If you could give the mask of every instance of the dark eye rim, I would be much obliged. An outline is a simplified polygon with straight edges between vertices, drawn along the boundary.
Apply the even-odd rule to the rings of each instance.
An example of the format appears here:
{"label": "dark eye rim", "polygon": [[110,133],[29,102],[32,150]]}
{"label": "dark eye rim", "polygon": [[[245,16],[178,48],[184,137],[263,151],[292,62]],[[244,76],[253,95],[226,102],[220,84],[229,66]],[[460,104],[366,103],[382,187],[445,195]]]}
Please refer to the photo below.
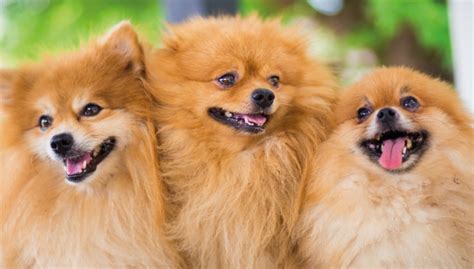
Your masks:
{"label": "dark eye rim", "polygon": [[[405,109],[411,112],[417,111],[420,106],[420,104],[417,98],[413,96],[405,96],[400,99],[400,105]],[[413,100],[415,102],[415,106],[414,107],[410,107],[405,105],[405,102],[409,100]]]}
{"label": "dark eye rim", "polygon": [[[47,115],[41,115],[38,120],[38,125],[42,131],[46,130],[47,129],[52,125],[53,119],[51,116]],[[43,126],[42,121],[43,119],[47,119],[48,120],[48,124],[45,126]]]}
{"label": "dark eye rim", "polygon": [[[371,108],[367,107],[363,106],[365,107],[360,107],[357,111],[356,113],[357,119],[359,122],[362,122],[366,120],[373,112],[373,110]],[[360,117],[360,111],[364,109],[365,110],[367,110],[367,114],[363,117]]]}
{"label": "dark eye rim", "polygon": [[[276,75],[272,75],[268,77],[268,81],[272,86],[277,88],[278,86],[279,88],[280,82],[280,76]],[[273,82],[271,81],[276,79],[277,81],[274,86],[274,83],[271,83]]]}
{"label": "dark eye rim", "polygon": [[[104,108],[99,105],[94,103],[89,103],[85,105],[80,114],[81,116],[88,117],[92,117],[98,115],[103,109]],[[91,106],[98,109],[92,113],[88,112],[88,108],[92,107]]]}
{"label": "dark eye rim", "polygon": [[[238,73],[233,71],[229,72],[227,72],[221,75],[214,79],[215,83],[222,88],[229,88],[233,86],[237,83],[238,79]],[[220,79],[221,79],[226,76],[233,76],[233,81],[232,83],[227,85],[227,84],[221,82]]]}

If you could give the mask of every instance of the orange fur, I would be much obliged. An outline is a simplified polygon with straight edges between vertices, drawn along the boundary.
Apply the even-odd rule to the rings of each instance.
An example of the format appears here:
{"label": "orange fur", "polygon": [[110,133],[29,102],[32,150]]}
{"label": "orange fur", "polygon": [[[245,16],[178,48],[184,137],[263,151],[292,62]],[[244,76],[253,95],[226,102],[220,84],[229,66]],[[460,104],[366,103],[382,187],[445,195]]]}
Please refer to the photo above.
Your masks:
{"label": "orange fur", "polygon": [[[464,109],[453,89],[447,84],[406,68],[381,68],[363,79],[343,93],[337,111],[339,125],[334,133],[320,148],[313,165],[315,170],[307,188],[307,194],[301,219],[297,228],[299,252],[305,260],[308,267],[402,268],[469,268],[473,267],[474,225],[474,172],[472,164],[474,150],[472,124],[472,119]],[[393,173],[385,170],[365,156],[358,145],[360,140],[366,137],[378,109],[388,106],[394,108],[415,129],[425,129],[429,133],[428,148],[411,170]],[[416,112],[409,112],[399,105],[402,95],[411,95],[418,99],[420,106]],[[358,123],[355,112],[367,103],[372,105],[374,112],[364,122]]]}
{"label": "orange fur", "polygon": [[[306,40],[300,36],[297,29],[282,27],[278,21],[271,20],[263,21],[254,16],[246,18],[237,17],[195,18],[182,24],[171,26],[164,40],[164,46],[151,57],[150,69],[156,96],[160,104],[157,110],[160,143],[159,150],[163,176],[170,189],[169,200],[175,207],[169,229],[190,265],[197,268],[263,268],[281,265],[289,247],[289,232],[296,219],[302,179],[308,159],[331,128],[335,80],[325,67],[312,60],[307,53]],[[251,107],[249,100],[251,92],[257,88],[270,88],[267,78],[275,73],[281,77],[281,87],[272,89],[276,96],[271,117],[262,134],[250,134],[237,131],[212,119],[208,114],[208,108],[215,106],[242,113],[250,113]],[[218,88],[215,79],[230,70],[238,74],[237,84],[227,89]]]}
{"label": "orange fur", "polygon": [[[3,115],[0,160],[0,226],[0,268],[54,267],[58,266],[77,267],[89,266],[104,267],[175,268],[179,266],[180,260],[165,236],[162,228],[165,221],[163,191],[156,154],[156,132],[150,117],[151,98],[144,89],[144,55],[135,33],[129,23],[121,23],[108,34],[88,47],[60,58],[10,71],[0,71],[1,110]],[[49,147],[49,139],[61,127],[76,135],[80,133],[85,137],[84,144],[96,146],[96,142],[112,135],[117,137],[116,147],[91,176],[73,186],[65,182],[65,174],[62,163],[48,157],[43,149]],[[104,108],[97,116],[88,118],[79,116],[79,112],[88,101],[99,104]],[[40,130],[37,118],[46,113],[53,117],[53,125],[46,130]]]}

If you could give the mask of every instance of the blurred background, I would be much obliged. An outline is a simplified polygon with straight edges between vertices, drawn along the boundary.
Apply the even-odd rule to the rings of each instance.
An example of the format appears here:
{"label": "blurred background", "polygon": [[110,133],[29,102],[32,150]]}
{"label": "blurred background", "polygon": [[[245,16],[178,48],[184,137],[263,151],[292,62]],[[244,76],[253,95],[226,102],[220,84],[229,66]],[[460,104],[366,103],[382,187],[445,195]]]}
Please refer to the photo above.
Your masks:
{"label": "blurred background", "polygon": [[[0,67],[9,67],[40,58],[43,54],[52,54],[77,47],[80,43],[104,32],[114,24],[123,19],[130,19],[143,37],[158,45],[160,33],[166,21],[178,22],[197,14],[207,15],[214,14],[248,14],[255,12],[264,17],[280,16],[286,24],[300,24],[304,26],[305,32],[311,40],[311,52],[323,61],[331,65],[340,77],[343,84],[347,85],[378,65],[407,65],[457,84],[463,84],[463,96],[472,109],[474,103],[472,91],[472,52],[465,54],[458,51],[472,51],[473,0],[288,0],[0,0]],[[452,35],[456,30],[461,38]],[[456,20],[463,16],[469,19]]]}

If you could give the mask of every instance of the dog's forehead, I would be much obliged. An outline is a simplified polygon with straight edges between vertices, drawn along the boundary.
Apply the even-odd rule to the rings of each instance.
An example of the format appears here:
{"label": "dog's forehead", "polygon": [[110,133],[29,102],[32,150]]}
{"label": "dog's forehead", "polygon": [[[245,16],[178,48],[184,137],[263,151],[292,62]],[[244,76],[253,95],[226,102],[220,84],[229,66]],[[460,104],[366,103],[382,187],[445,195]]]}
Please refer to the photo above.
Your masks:
{"label": "dog's forehead", "polygon": [[35,90],[30,93],[32,94],[29,98],[34,101],[34,107],[39,111],[46,114],[54,114],[63,112],[69,110],[78,111],[87,104],[92,102],[94,98],[93,93],[95,92],[89,87],[57,87],[57,85],[47,84],[38,85]]}
{"label": "dog's forehead", "polygon": [[57,113],[57,105],[54,103],[56,103],[52,97],[47,95],[37,98],[35,103],[34,106],[38,111],[41,111],[41,113],[49,115],[52,115]]}
{"label": "dog's forehead", "polygon": [[86,89],[83,90],[79,92],[72,98],[72,108],[76,111],[78,111],[87,104],[91,102],[92,102],[93,96],[91,96],[91,91],[86,88]]}
{"label": "dog's forehead", "polygon": [[[42,92],[45,95],[50,95],[62,102],[67,100],[69,101],[73,101],[73,99],[81,97],[88,93],[92,93],[102,85],[107,77],[96,70],[84,70],[80,67],[88,63],[83,61],[71,61],[70,64],[62,64],[52,67],[50,71],[45,71],[41,78],[34,85],[36,91]],[[90,62],[91,69],[94,64]]]}
{"label": "dog's forehead", "polygon": [[353,93],[355,92],[358,97],[357,98],[361,103],[376,107],[379,107],[391,105],[398,105],[400,101],[400,98],[412,94],[412,88],[408,82],[395,77],[391,78],[387,78],[383,79],[378,78],[374,79],[368,79],[364,81],[357,86],[356,91],[352,91]]}

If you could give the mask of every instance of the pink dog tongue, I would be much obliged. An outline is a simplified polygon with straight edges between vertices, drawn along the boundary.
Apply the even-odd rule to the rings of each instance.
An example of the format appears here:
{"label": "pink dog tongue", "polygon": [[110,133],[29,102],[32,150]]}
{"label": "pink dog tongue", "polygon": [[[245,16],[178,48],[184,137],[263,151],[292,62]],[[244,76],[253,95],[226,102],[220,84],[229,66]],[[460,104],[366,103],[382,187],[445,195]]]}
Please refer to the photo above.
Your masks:
{"label": "pink dog tongue", "polygon": [[402,154],[405,143],[406,137],[385,140],[383,143],[383,148],[381,157],[379,159],[379,164],[383,167],[390,170],[396,169],[400,167],[402,163]]}
{"label": "pink dog tongue", "polygon": [[247,123],[251,122],[259,126],[263,126],[263,125],[266,121],[266,117],[259,115],[250,115],[242,114],[242,118],[243,117],[245,122]]}
{"label": "pink dog tongue", "polygon": [[84,161],[85,161],[87,165],[92,159],[91,154],[89,153],[87,153],[78,159],[70,160],[72,159],[66,159],[66,171],[67,175],[72,175],[81,173],[82,171]]}

